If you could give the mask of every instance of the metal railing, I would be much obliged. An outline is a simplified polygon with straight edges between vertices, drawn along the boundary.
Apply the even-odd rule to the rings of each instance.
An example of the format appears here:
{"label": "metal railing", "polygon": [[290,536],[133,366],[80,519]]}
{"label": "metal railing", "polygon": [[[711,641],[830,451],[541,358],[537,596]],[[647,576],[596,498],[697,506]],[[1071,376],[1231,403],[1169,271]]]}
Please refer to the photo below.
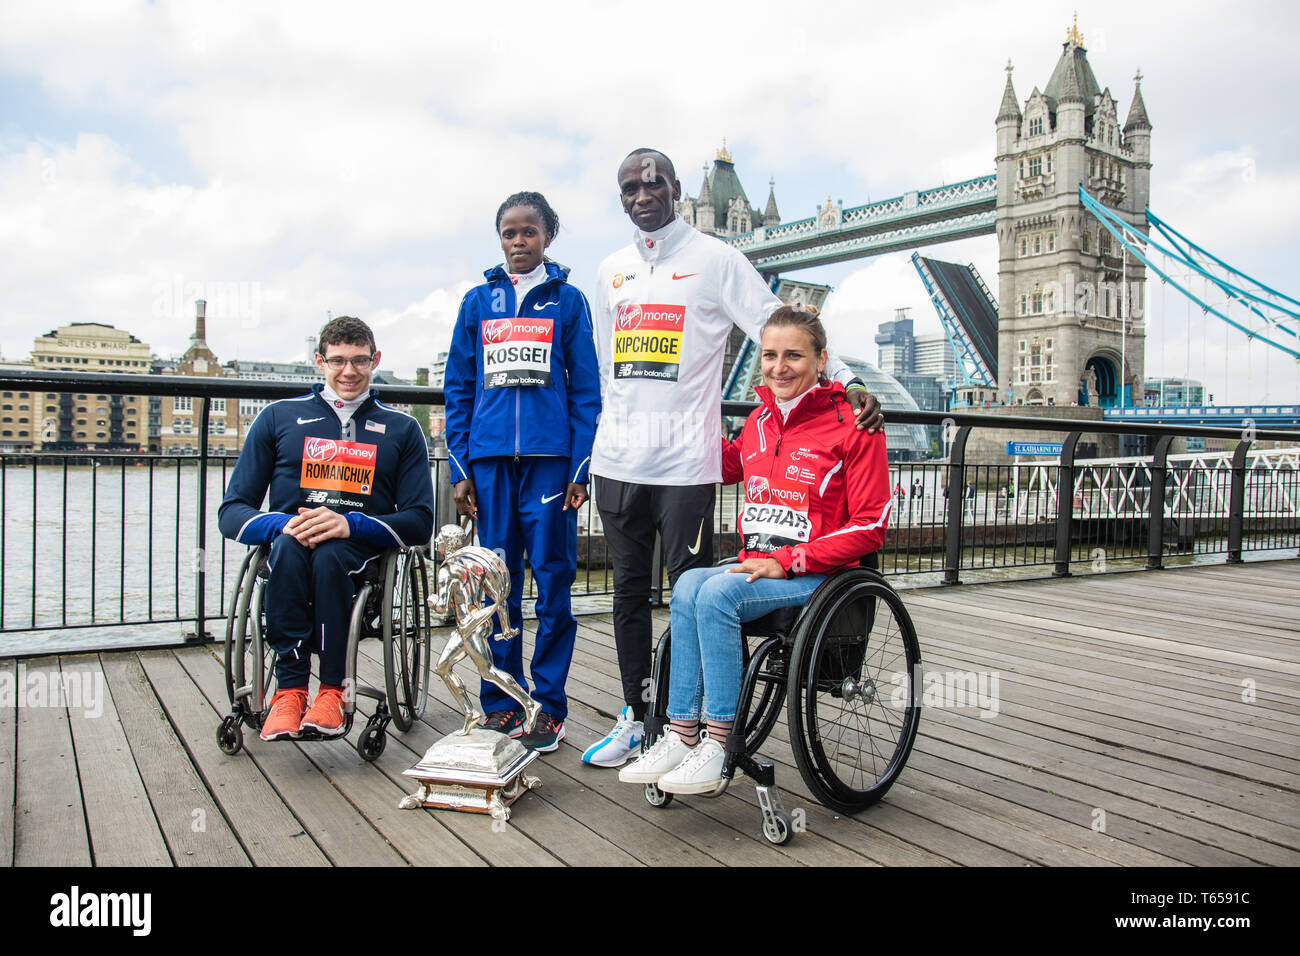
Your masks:
{"label": "metal railing", "polygon": [[[1300,454],[1256,453],[1238,431],[1180,426],[1144,426],[1152,453],[1139,458],[1075,462],[1074,451],[1082,435],[1135,433],[1131,423],[1065,421],[980,414],[890,412],[891,423],[947,425],[951,447],[947,461],[891,463],[890,486],[897,491],[880,567],[890,575],[928,575],[951,585],[969,571],[1047,566],[1057,575],[1129,558],[1159,568],[1168,554],[1221,554],[1236,562],[1248,551],[1300,548]],[[36,403],[48,393],[79,392],[192,397],[199,450],[191,455],[94,451],[0,453],[0,655],[39,652],[56,633],[66,648],[70,636],[95,628],[95,641],[126,645],[211,639],[227,610],[243,547],[223,539],[216,527],[217,506],[236,459],[209,453],[209,410],[212,398],[278,399],[303,394],[302,384],[172,376],[7,371],[0,375],[0,389],[30,393]],[[1063,433],[1063,453],[1057,461],[995,465],[966,463],[965,448],[972,428]],[[579,568],[574,597],[607,598],[613,587],[597,512],[590,501],[579,513]],[[716,554],[737,550],[736,518],[741,496],[738,486],[718,494],[714,525]],[[1167,455],[1174,435],[1240,439],[1235,451],[1219,457]],[[446,457],[430,454],[438,524],[453,517]],[[385,402],[442,405],[442,390],[424,387],[378,386]],[[1300,445],[1300,432],[1257,430],[1256,441],[1285,440]],[[753,405],[724,402],[723,415],[744,416]]]}

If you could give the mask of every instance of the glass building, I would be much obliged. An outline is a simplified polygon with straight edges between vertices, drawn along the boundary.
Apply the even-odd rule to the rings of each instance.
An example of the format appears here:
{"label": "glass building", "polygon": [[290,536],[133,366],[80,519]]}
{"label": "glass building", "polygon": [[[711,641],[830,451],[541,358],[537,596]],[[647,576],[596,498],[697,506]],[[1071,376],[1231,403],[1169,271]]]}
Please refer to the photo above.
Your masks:
{"label": "glass building", "polygon": [[[920,411],[917,402],[893,376],[864,361],[846,356],[839,356],[864,383],[869,391],[876,396],[885,411]],[[885,429],[889,461],[909,461],[930,457],[932,450],[926,427],[921,425],[890,424],[887,419]]]}

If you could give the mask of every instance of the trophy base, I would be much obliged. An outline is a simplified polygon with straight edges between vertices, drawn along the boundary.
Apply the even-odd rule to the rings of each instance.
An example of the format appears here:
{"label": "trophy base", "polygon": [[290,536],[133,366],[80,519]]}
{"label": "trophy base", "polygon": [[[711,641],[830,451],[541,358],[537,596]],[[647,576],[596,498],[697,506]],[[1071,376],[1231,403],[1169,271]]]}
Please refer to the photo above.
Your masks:
{"label": "trophy base", "polygon": [[404,798],[399,804],[401,809],[434,808],[488,814],[497,820],[506,821],[510,816],[510,806],[529,789],[540,786],[540,780],[524,771],[541,754],[526,749],[516,741],[502,734],[476,728],[467,735],[450,734],[431,747],[422,760],[403,774],[417,780],[420,785],[416,792]]}

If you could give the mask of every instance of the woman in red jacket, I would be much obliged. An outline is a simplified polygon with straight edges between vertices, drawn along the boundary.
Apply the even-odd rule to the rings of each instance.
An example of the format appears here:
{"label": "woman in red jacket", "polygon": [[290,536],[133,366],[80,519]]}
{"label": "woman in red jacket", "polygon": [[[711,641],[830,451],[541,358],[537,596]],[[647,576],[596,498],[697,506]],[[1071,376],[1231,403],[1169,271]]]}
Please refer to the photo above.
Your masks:
{"label": "woman in red jacket", "polygon": [[709,793],[720,785],[726,739],[735,721],[743,662],[741,624],[778,608],[804,604],[829,572],[852,566],[882,545],[891,504],[884,434],[857,430],[841,384],[824,382],[821,375],[827,361],[825,332],[814,310],[782,306],[771,315],[762,332],[762,371],[766,386],[755,389],[763,403],[749,417],[738,440],[723,443],[723,481],[745,481],[745,498],[737,523],[741,539],[740,564],[688,570],[676,581],[671,607],[672,649],[667,713],[672,725],[654,746],[619,774],[623,782],[656,783],[666,792]]}

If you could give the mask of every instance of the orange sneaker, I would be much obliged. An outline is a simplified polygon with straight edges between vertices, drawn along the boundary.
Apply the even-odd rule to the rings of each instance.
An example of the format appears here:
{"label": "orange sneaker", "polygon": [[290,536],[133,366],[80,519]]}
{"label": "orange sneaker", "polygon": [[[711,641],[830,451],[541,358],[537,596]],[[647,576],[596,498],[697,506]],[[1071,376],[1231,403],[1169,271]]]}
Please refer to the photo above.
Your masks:
{"label": "orange sneaker", "polygon": [[274,696],[260,732],[261,739],[268,741],[297,738],[304,713],[306,709],[308,693],[306,687],[279,689]]}
{"label": "orange sneaker", "polygon": [[301,729],[305,731],[309,729],[314,730],[327,738],[344,734],[346,725],[344,710],[343,687],[323,685],[319,688],[315,701],[307,711],[301,722]]}

